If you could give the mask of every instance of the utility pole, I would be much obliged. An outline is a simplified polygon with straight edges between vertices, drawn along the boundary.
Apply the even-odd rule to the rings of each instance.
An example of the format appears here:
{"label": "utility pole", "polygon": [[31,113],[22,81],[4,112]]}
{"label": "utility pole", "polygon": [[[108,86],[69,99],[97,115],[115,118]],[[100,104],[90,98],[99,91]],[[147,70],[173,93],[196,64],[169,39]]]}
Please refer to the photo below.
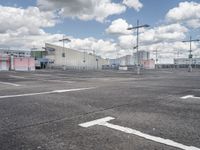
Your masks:
{"label": "utility pole", "polygon": [[137,26],[133,27],[127,28],[127,30],[131,30],[136,29],[137,35],[136,43],[137,43],[136,47],[137,51],[137,74],[140,74],[140,67],[139,52],[139,29],[142,28],[149,27],[151,26],[147,24],[143,25],[139,25],[139,20],[137,20]]}
{"label": "utility pole", "polygon": [[192,42],[199,42],[200,40],[198,39],[194,39],[193,41],[192,36],[190,36],[190,40],[183,41],[181,42],[188,43],[190,44],[189,57],[189,63],[188,72],[192,72],[192,57],[193,59],[192,50]]}
{"label": "utility pole", "polygon": [[99,70],[99,59],[97,55],[95,50],[93,50],[93,53],[95,57],[96,65],[96,69]]}
{"label": "utility pole", "polygon": [[177,53],[177,57],[176,55],[177,59],[176,57],[177,61],[176,62],[178,63],[175,63],[175,66],[178,70],[179,66],[179,60],[178,62],[180,55],[180,50],[178,48]]}
{"label": "utility pole", "polygon": [[83,60],[84,66],[84,71],[86,68],[85,64],[86,62],[86,57],[85,59],[86,53],[86,49],[84,49],[84,56]]}
{"label": "utility pole", "polygon": [[157,49],[154,51],[152,52],[155,52],[155,55],[156,59],[155,57],[156,67],[157,70],[158,60],[158,50]]}
{"label": "utility pole", "polygon": [[66,41],[70,42],[71,40],[69,38],[65,38],[63,34],[63,39],[58,40],[61,42],[63,42],[62,56],[62,58],[65,57],[64,61],[63,70],[66,70],[67,63],[67,59],[66,56],[67,58],[66,51],[64,49],[64,42]]}

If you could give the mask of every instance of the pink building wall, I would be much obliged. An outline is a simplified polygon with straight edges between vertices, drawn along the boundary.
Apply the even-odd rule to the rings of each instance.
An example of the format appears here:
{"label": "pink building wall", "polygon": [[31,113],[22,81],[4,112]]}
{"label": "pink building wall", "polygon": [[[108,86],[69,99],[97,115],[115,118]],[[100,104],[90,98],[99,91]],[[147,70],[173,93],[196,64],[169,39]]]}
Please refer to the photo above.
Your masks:
{"label": "pink building wall", "polygon": [[17,71],[35,71],[35,60],[34,58],[26,57],[15,57],[4,54],[2,56],[0,53],[0,71],[16,70]]}
{"label": "pink building wall", "polygon": [[147,60],[142,60],[141,63],[144,69],[155,69],[155,60],[151,59]]}
{"label": "pink building wall", "polygon": [[14,70],[19,71],[34,71],[35,69],[35,62],[34,58],[28,58],[30,57],[23,58],[15,57],[14,60]]}

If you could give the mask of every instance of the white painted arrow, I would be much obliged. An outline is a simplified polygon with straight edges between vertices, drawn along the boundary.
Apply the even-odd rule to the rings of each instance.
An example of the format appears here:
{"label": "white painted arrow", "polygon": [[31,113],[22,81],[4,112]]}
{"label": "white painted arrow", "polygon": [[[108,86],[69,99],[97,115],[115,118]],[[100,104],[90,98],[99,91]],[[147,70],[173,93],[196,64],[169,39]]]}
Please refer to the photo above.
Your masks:
{"label": "white painted arrow", "polygon": [[191,98],[196,99],[200,99],[200,97],[196,97],[193,95],[187,95],[180,98],[183,99],[187,99]]}
{"label": "white painted arrow", "polygon": [[168,139],[164,139],[159,137],[149,135],[133,129],[116,125],[107,122],[116,118],[110,117],[106,117],[104,118],[99,119],[84,123],[79,124],[79,126],[86,128],[96,125],[104,126],[115,130],[121,131],[126,133],[135,135],[146,139],[149,140],[159,143],[163,144],[177,148],[179,148],[185,150],[200,150],[200,148],[199,148],[192,146],[187,146],[182,144]]}

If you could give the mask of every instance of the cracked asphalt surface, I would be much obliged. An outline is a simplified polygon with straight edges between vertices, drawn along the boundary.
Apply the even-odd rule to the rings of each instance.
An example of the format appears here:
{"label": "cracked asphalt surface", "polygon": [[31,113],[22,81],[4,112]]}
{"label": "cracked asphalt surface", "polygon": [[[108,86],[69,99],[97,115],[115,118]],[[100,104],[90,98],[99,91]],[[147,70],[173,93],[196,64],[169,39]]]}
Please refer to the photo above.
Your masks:
{"label": "cracked asphalt surface", "polygon": [[[194,146],[200,148],[200,99],[181,99],[180,97],[188,95],[193,95],[200,98],[200,70],[195,70],[191,73],[184,70],[155,70],[143,71],[142,75],[137,75],[133,72],[113,71],[70,71],[48,70],[41,70],[34,72],[0,72],[0,146],[0,150],[88,150],[176,150],[177,148],[147,140],[140,137],[114,130],[101,126],[93,126],[89,128],[82,128],[78,124],[85,122],[109,116],[116,118],[110,122],[118,125],[135,129],[147,134],[175,141],[190,146]],[[24,96],[23,94],[47,92],[57,90],[61,90],[81,88],[89,88],[94,87],[91,89],[58,93],[53,93],[37,95]],[[22,95],[21,97],[9,97],[1,98],[3,96],[8,96],[11,95]],[[17,84],[17,86],[2,83],[10,83]]]}

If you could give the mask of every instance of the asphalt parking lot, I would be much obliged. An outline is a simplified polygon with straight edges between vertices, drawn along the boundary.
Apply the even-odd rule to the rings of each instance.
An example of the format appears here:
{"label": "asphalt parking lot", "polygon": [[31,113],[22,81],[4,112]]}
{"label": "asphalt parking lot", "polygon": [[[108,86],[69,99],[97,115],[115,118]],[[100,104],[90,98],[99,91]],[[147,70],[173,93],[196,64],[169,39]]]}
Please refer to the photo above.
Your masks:
{"label": "asphalt parking lot", "polygon": [[[189,73],[185,70],[169,70],[143,71],[143,75],[137,75],[133,72],[111,71],[101,71],[97,72],[89,71],[70,71],[48,70],[41,70],[32,73],[28,72],[0,72],[0,150],[93,150],[174,150],[179,149],[196,150],[200,149],[200,70]],[[84,127],[83,123],[87,123],[88,127]],[[104,121],[100,120],[100,124],[98,119],[103,119]],[[108,120],[105,122],[106,116]]]}

